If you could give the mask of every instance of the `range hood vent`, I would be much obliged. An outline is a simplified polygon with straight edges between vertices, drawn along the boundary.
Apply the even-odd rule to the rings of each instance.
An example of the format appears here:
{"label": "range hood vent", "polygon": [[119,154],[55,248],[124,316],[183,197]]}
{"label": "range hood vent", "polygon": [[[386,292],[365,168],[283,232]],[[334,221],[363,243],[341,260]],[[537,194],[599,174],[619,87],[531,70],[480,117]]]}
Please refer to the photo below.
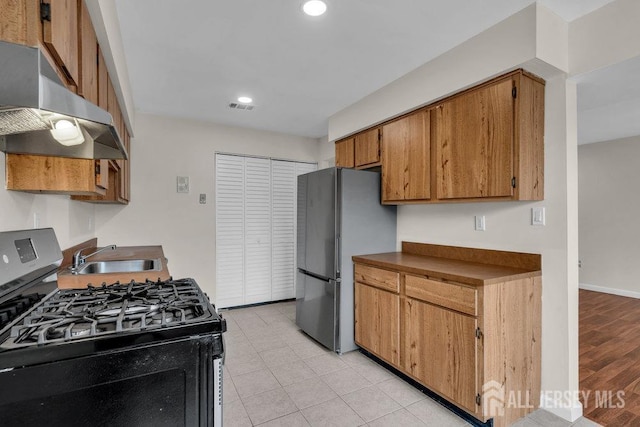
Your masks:
{"label": "range hood vent", "polygon": [[[0,41],[0,125],[0,151],[11,153],[34,154],[91,159],[128,159],[126,149],[109,113],[68,90],[63,84],[49,63],[39,49]],[[70,126],[72,132],[76,133],[75,138],[71,138],[62,130],[56,130],[56,123],[63,123]]]}

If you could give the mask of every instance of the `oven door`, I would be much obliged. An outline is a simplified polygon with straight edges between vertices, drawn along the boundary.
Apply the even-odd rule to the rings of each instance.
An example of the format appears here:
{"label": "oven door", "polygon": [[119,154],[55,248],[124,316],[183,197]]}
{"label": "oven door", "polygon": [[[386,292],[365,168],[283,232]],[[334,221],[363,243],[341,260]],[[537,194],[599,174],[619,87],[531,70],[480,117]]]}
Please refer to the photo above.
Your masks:
{"label": "oven door", "polygon": [[[173,341],[98,353],[93,355],[0,372],[0,416],[3,425],[12,426],[151,426],[219,426],[214,418],[220,419],[221,408],[214,408],[219,401],[214,397],[221,387],[221,373],[214,370],[219,364],[220,350],[222,346],[220,333],[187,338]],[[48,351],[46,345],[41,351]]]}

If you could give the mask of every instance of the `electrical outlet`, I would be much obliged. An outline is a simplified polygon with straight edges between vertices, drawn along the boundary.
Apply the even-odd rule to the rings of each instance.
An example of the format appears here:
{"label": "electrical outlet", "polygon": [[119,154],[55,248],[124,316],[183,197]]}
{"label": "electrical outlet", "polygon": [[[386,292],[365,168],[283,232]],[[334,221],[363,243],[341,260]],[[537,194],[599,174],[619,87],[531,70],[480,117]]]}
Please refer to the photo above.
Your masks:
{"label": "electrical outlet", "polygon": [[475,216],[475,230],[478,231],[485,231],[486,229],[485,216],[483,215],[479,215]]}
{"label": "electrical outlet", "polygon": [[206,204],[206,194],[202,193],[199,196],[199,203],[202,204]]}

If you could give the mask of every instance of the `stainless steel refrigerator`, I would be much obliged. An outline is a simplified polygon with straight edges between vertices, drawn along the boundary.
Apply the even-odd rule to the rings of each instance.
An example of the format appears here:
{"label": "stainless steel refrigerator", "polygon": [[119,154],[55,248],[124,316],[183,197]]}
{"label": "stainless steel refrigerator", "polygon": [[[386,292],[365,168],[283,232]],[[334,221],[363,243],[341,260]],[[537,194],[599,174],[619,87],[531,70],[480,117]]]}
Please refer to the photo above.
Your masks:
{"label": "stainless steel refrigerator", "polygon": [[356,349],[354,338],[354,292],[352,255],[396,251],[396,207],[380,205],[380,173],[372,171],[336,168],[329,168],[298,176],[296,308],[296,323],[303,331],[328,348],[340,353]]}

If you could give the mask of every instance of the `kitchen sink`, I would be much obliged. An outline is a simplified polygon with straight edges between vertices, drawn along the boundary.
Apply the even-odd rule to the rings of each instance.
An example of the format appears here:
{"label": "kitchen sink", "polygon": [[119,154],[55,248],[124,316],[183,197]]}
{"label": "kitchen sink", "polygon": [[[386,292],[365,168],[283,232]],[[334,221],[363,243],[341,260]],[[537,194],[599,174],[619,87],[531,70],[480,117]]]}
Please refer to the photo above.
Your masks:
{"label": "kitchen sink", "polygon": [[94,274],[117,273],[139,272],[150,271],[160,271],[162,266],[160,258],[156,259],[136,259],[120,260],[98,261],[87,262],[77,270],[76,274]]}

